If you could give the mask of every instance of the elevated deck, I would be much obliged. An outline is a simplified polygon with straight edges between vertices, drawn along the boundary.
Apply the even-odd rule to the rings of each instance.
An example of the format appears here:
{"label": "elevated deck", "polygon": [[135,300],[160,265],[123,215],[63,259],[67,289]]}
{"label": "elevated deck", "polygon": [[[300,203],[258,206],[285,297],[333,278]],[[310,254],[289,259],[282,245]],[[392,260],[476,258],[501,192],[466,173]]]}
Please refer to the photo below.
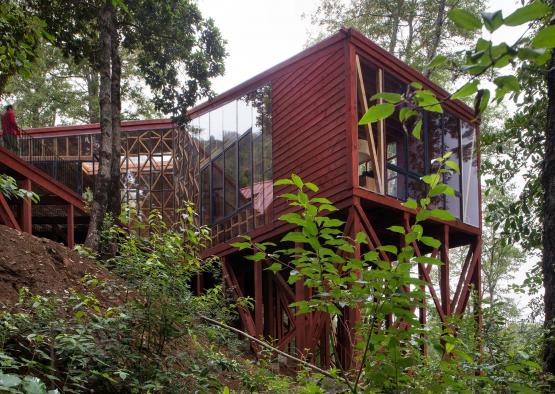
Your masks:
{"label": "elevated deck", "polygon": [[27,233],[43,236],[64,243],[69,247],[73,247],[76,241],[82,241],[86,233],[88,220],[88,213],[84,202],[81,196],[34,165],[29,163],[18,155],[4,147],[0,147],[0,172],[12,177],[18,182],[18,186],[24,189],[35,192],[41,200],[36,204],[27,199],[23,200],[9,200],[0,193],[0,223]]}

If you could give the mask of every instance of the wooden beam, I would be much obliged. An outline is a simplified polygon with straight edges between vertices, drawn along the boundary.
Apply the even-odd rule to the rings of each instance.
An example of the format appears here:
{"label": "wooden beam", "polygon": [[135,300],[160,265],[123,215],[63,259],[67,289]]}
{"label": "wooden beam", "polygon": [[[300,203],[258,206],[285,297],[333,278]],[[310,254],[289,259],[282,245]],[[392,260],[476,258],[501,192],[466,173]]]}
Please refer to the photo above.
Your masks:
{"label": "wooden beam", "polygon": [[475,244],[473,243],[469,245],[469,249],[465,259],[465,261],[462,267],[457,286],[451,304],[451,310],[455,310],[466,276],[475,248]]}
{"label": "wooden beam", "polygon": [[256,336],[258,337],[263,336],[263,332],[264,328],[263,323],[264,306],[263,293],[263,272],[262,261],[254,261],[254,292],[255,310],[254,314],[255,322]]}
{"label": "wooden beam", "polygon": [[7,226],[15,229],[21,232],[21,228],[14,215],[7,201],[2,193],[0,193],[0,219],[2,220],[3,224]]}
{"label": "wooden beam", "polygon": [[451,312],[450,285],[449,278],[450,269],[449,264],[449,226],[444,225],[442,230],[441,241],[441,260],[443,261],[443,265],[440,266],[440,275],[439,282],[440,288],[441,300],[443,311],[446,316],[449,316]]}
{"label": "wooden beam", "polygon": [[[376,184],[378,193],[383,194],[383,178],[382,167],[379,161],[375,142],[372,127],[370,123],[369,123],[364,126],[364,128],[374,169]],[[360,60],[357,54],[356,59],[357,77],[357,84],[359,100],[365,113],[368,109],[368,104],[364,84],[364,80],[360,63]]]}
{"label": "wooden beam", "polygon": [[73,205],[69,204],[68,206],[67,204],[67,244],[68,248],[73,249],[75,245],[75,241],[74,234],[75,236],[74,216],[75,214]]}
{"label": "wooden beam", "polygon": [[[23,198],[21,205],[21,221],[20,225],[23,232],[28,232],[26,233],[32,234],[32,201],[28,198]],[[24,190],[32,191],[32,184],[30,178],[25,178],[22,182],[21,186]]]}
{"label": "wooden beam", "polygon": [[463,284],[462,288],[461,293],[458,300],[455,313],[461,316],[464,312],[469,297],[470,285],[480,258],[481,250],[481,239],[478,239],[476,243],[475,249],[472,261],[468,270],[467,275]]}

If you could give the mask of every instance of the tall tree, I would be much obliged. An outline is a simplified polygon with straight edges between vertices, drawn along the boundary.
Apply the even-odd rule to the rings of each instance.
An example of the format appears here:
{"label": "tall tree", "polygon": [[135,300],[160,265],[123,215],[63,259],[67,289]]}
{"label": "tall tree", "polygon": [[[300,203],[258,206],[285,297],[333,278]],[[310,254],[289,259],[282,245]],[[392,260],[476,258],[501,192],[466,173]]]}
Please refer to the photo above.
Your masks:
{"label": "tall tree", "polygon": [[312,25],[317,27],[313,33],[313,40],[317,40],[336,31],[341,27],[354,27],[386,49],[415,68],[420,70],[437,81],[444,82],[452,80],[452,73],[438,69],[430,70],[424,67],[439,54],[455,56],[457,47],[471,43],[477,33],[461,29],[447,19],[447,13],[455,7],[478,11],[483,9],[485,0],[350,0],[346,2],[331,0],[320,0],[318,7],[311,17]]}
{"label": "tall tree", "polygon": [[5,0],[0,3],[0,99],[3,95],[4,89],[10,78],[15,75],[29,76],[29,71],[33,61],[36,57],[36,52],[42,39],[48,37],[44,29],[44,22],[37,17],[32,15],[28,11],[19,1],[11,0]]}
{"label": "tall tree", "polygon": [[210,78],[223,73],[224,43],[212,20],[203,18],[195,2],[191,0],[168,0],[164,1],[142,0],[80,0],[78,6],[66,0],[31,0],[36,11],[45,21],[58,46],[77,60],[86,59],[100,72],[99,98],[101,131],[100,163],[86,244],[94,249],[98,248],[100,227],[107,209],[116,217],[119,213],[120,187],[120,134],[119,125],[121,117],[121,54],[123,49],[136,59],[138,72],[152,91],[156,110],[172,114],[177,122],[187,122],[186,112],[198,99],[212,94]]}

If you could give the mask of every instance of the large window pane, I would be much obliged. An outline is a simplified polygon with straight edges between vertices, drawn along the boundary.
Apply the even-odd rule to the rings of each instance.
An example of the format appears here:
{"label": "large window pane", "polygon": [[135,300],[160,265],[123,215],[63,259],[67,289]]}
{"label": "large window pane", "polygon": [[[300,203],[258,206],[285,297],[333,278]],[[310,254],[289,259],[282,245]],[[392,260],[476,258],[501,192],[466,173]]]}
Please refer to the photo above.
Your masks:
{"label": "large window pane", "polygon": [[[449,159],[454,162],[460,167],[460,150],[459,127],[459,120],[452,115],[447,113],[444,116],[443,124],[444,136],[444,153],[453,152]],[[456,173],[449,174],[445,174],[444,182],[453,188],[456,192],[460,192],[460,174]]]}
{"label": "large window pane", "polygon": [[[429,113],[427,117],[427,128],[428,158],[430,161],[442,157],[443,153],[443,118],[442,114],[438,113]],[[430,162],[430,168],[429,172],[433,173],[438,170],[438,165],[436,164],[432,166]]]}
{"label": "large window pane", "polygon": [[198,132],[199,136],[201,153],[200,158],[201,162],[210,157],[210,142],[209,115],[205,114],[199,117],[197,126],[199,130]]}
{"label": "large window pane", "polygon": [[223,119],[223,140],[225,146],[236,141],[237,139],[237,101],[232,101],[222,107]]}
{"label": "large window pane", "polygon": [[252,194],[252,147],[251,134],[249,133],[239,140],[238,147],[239,175],[239,207],[240,207],[246,204],[250,201]]}
{"label": "large window pane", "polygon": [[462,152],[463,164],[462,168],[463,178],[463,182],[464,222],[475,226],[479,226],[479,196],[478,173],[477,152],[475,128],[470,124],[465,122],[461,122],[462,146]]}
{"label": "large window pane", "polygon": [[202,224],[210,224],[210,214],[211,210],[210,197],[210,167],[208,166],[202,170],[200,175],[201,177],[201,212],[200,212]]}
{"label": "large window pane", "polygon": [[237,148],[236,143],[225,150],[224,158],[225,162],[225,184],[225,215],[227,216],[232,214],[236,209],[237,205],[236,201],[237,185]]}
{"label": "large window pane", "polygon": [[426,171],[426,165],[425,160],[426,156],[425,151],[425,146],[423,136],[419,139],[413,136],[412,133],[413,124],[407,124],[408,136],[407,135],[408,143],[408,169],[409,171],[419,175],[424,175]]}
{"label": "large window pane", "polygon": [[217,222],[223,219],[224,215],[224,177],[223,170],[224,166],[223,159],[223,155],[221,155],[212,161],[212,217],[214,222]]}
{"label": "large window pane", "polygon": [[210,112],[209,116],[210,118],[210,138],[211,142],[210,146],[211,156],[214,157],[218,155],[222,151],[223,143],[223,123],[222,108],[218,108]]}
{"label": "large window pane", "polygon": [[387,195],[394,197],[401,200],[406,200],[406,177],[402,174],[390,169],[386,170],[386,191]]}
{"label": "large window pane", "polygon": [[252,127],[253,118],[251,105],[244,99],[240,99],[237,103],[238,132],[239,137],[248,132],[251,131]]}

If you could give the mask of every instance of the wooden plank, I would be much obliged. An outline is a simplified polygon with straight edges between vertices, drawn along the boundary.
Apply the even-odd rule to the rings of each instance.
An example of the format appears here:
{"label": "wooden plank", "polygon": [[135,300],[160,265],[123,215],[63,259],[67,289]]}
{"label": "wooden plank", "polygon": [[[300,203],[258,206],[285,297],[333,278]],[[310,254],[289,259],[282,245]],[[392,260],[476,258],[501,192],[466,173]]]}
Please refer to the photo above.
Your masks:
{"label": "wooden plank", "polygon": [[450,285],[450,280],[449,273],[450,275],[449,254],[449,227],[446,225],[444,225],[441,237],[441,259],[443,263],[440,267],[440,276],[439,280],[441,299],[443,311],[446,316],[449,316],[451,312]]}
{"label": "wooden plank", "polygon": [[478,265],[479,267],[479,263],[481,251],[481,239],[477,239],[475,249],[472,261],[469,268],[464,282],[462,288],[461,293],[457,302],[455,313],[458,315],[463,315],[469,296],[470,290],[470,285],[475,272]]}
{"label": "wooden plank", "polygon": [[[23,232],[27,233],[32,234],[32,201],[28,198],[26,198],[21,201],[21,221],[20,226]],[[29,178],[25,178],[22,182],[21,187],[28,191],[32,191],[32,183]]]}
{"label": "wooden plank", "polygon": [[258,337],[263,335],[263,318],[264,310],[263,287],[262,281],[263,283],[262,261],[254,261],[254,290],[255,312],[254,311],[255,318],[255,322],[256,336]]}
{"label": "wooden plank", "polygon": [[475,249],[475,245],[471,244],[468,251],[466,256],[465,261],[461,269],[457,286],[452,301],[451,306],[451,310],[455,310],[462,288],[466,275],[468,268],[470,264],[473,253]]}
{"label": "wooden plank", "polygon": [[73,205],[69,204],[68,206],[67,204],[67,244],[68,248],[73,249],[75,245],[75,237],[74,239],[75,233],[74,220],[75,214]]}
{"label": "wooden plank", "polygon": [[21,228],[14,215],[10,207],[2,193],[0,193],[0,217],[2,220],[3,224],[16,230],[21,231]]}
{"label": "wooden plank", "polygon": [[[364,128],[374,169],[376,182],[376,188],[378,193],[383,194],[384,190],[383,185],[383,176],[381,163],[379,162],[371,124],[369,123],[364,126]],[[356,65],[358,78],[357,79],[358,96],[362,106],[364,114],[368,110],[368,106],[363,77],[359,58],[357,55],[356,60]]]}

